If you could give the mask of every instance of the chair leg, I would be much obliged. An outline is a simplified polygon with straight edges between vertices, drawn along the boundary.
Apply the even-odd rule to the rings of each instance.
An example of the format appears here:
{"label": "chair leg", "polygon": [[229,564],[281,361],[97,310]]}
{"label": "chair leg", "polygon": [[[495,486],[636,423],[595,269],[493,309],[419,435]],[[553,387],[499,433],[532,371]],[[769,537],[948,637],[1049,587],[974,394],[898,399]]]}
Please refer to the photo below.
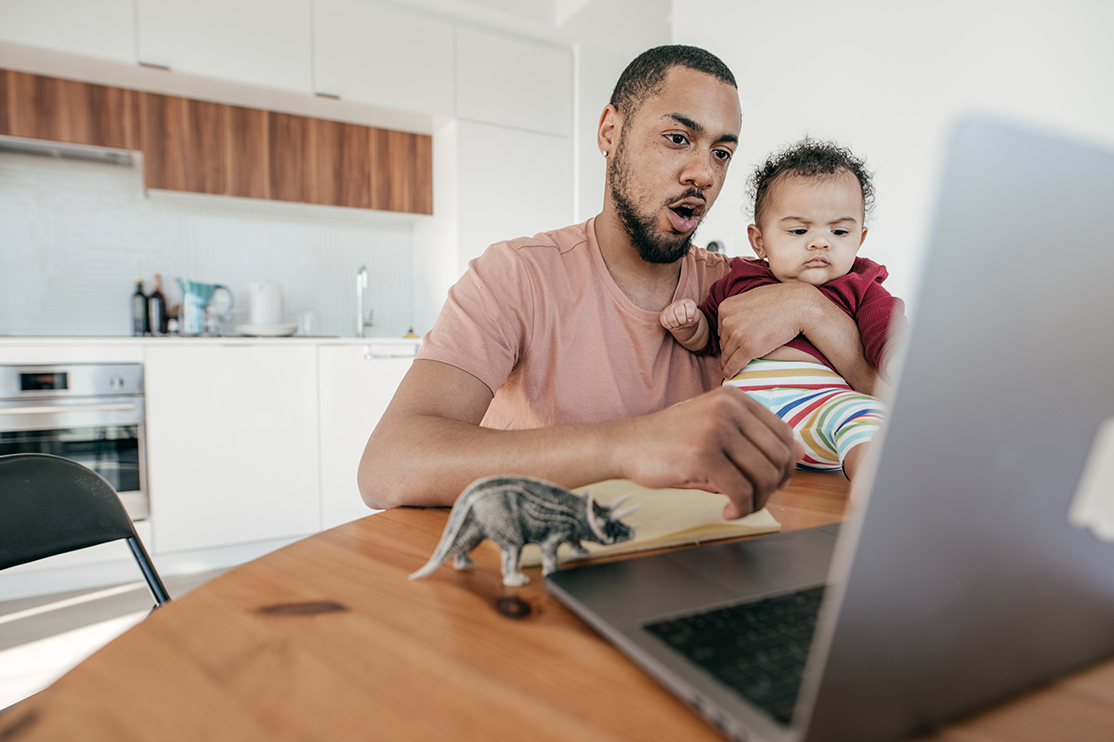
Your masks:
{"label": "chair leg", "polygon": [[127,538],[127,542],[146,580],[153,598],[158,607],[171,600],[170,596],[155,569],[143,545],[135,536]]}

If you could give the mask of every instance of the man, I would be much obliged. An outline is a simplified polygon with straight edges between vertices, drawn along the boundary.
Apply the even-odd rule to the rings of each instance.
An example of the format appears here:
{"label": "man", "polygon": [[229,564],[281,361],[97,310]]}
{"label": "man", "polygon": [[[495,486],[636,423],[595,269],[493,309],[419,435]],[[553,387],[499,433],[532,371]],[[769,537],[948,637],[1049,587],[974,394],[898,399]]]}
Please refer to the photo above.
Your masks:
{"label": "man", "polygon": [[731,72],[717,57],[696,47],[668,46],[645,51],[625,70],[599,120],[598,146],[608,161],[604,211],[584,224],[491,246],[452,289],[441,314],[366,447],[359,471],[360,492],[368,506],[449,505],[472,480],[491,474],[528,474],[571,487],[623,477],[649,487],[684,486],[720,492],[730,497],[723,516],[734,519],[762,507],[773,490],[789,481],[798,447],[785,424],[737,389],[718,386],[723,377],[803,332],[855,386],[873,384],[853,321],[808,284],[779,284],[744,294],[720,306],[723,362],[690,354],[662,330],[657,316],[670,302],[687,296],[701,302],[711,284],[729,271],[728,259],[693,247],[690,239],[720,191],[742,127],[737,88]]}

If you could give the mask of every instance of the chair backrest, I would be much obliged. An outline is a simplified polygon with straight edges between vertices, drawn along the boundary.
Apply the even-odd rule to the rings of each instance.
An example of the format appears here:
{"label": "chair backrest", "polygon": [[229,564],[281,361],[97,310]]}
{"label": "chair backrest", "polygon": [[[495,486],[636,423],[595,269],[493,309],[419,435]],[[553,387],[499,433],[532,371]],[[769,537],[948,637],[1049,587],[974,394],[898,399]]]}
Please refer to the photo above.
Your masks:
{"label": "chair backrest", "polygon": [[103,477],[77,462],[49,454],[22,453],[0,456],[0,570],[58,554],[117,540],[126,540],[144,575],[156,603],[160,605],[170,599],[116,492]]}

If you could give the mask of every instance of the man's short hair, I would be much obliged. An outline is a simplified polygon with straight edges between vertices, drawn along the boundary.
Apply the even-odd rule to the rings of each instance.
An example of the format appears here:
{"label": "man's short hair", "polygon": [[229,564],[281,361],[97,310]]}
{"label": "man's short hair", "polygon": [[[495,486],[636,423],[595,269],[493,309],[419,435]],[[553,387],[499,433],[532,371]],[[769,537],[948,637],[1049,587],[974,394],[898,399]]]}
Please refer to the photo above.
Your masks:
{"label": "man's short hair", "polygon": [[731,71],[718,57],[701,48],[682,45],[666,45],[650,49],[642,53],[629,64],[616,83],[610,102],[626,120],[632,118],[645,101],[660,92],[669,69],[677,65],[708,74],[736,88],[737,84]]}

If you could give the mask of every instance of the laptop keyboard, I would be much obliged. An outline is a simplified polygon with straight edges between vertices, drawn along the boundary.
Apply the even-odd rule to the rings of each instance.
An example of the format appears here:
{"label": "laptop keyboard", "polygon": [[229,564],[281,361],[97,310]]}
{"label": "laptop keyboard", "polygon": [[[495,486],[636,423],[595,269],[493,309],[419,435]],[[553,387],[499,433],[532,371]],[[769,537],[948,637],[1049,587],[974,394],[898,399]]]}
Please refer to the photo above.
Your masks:
{"label": "laptop keyboard", "polygon": [[781,723],[788,725],[791,719],[823,594],[823,586],[649,624],[643,627],[755,705],[765,710]]}

